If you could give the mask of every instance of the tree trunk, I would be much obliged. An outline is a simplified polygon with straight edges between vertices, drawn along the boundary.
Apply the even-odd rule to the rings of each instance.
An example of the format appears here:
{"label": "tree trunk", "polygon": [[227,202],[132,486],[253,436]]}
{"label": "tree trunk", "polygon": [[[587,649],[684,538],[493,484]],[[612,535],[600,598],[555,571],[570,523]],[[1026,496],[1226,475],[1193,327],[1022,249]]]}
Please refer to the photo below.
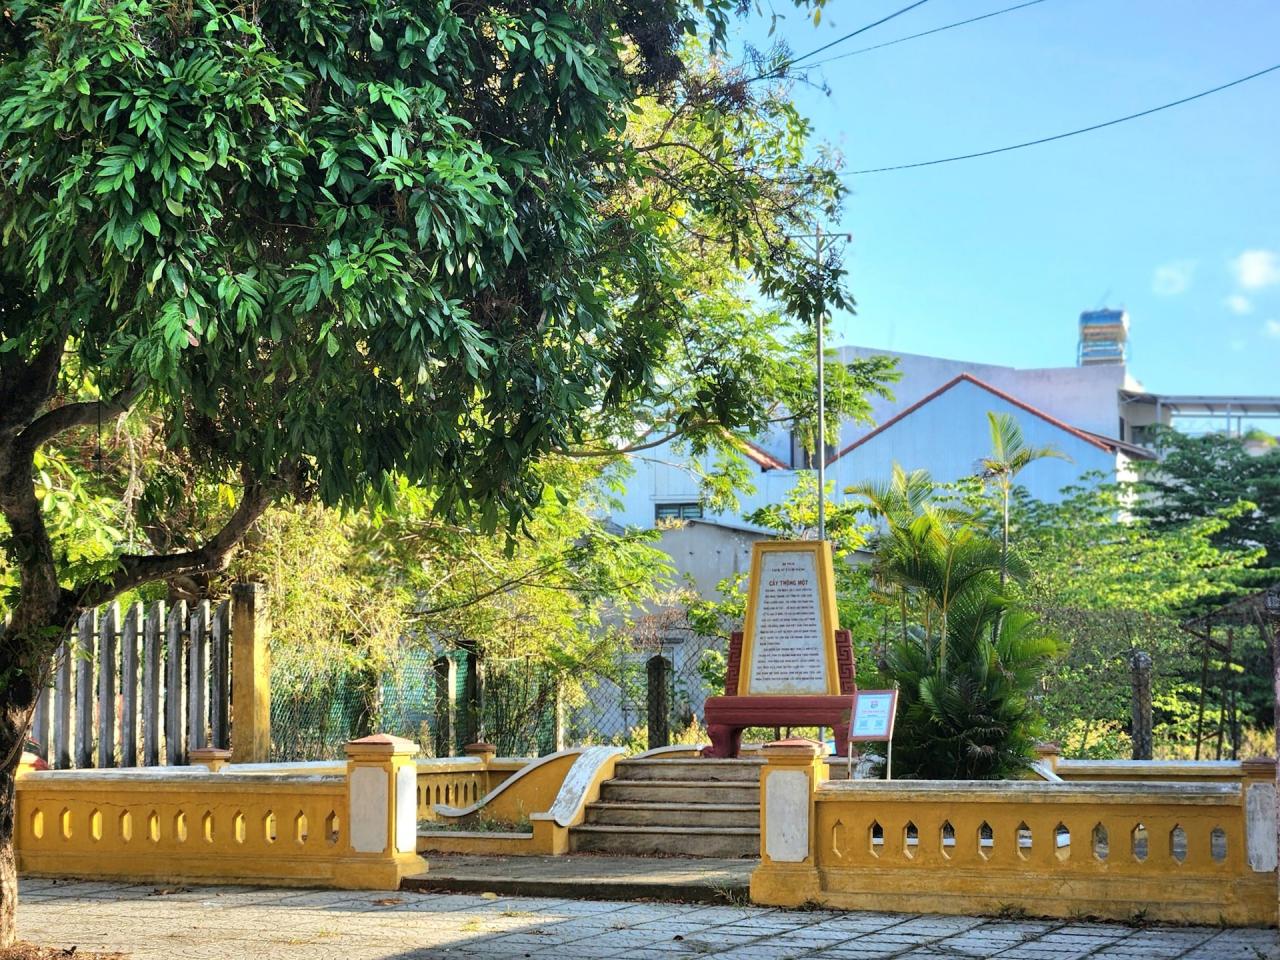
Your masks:
{"label": "tree trunk", "polygon": [[15,776],[21,757],[34,700],[25,705],[14,702],[11,695],[15,690],[29,685],[20,683],[6,685],[0,694],[0,746],[0,949],[12,945],[16,938],[16,911],[18,892],[14,842],[16,809]]}

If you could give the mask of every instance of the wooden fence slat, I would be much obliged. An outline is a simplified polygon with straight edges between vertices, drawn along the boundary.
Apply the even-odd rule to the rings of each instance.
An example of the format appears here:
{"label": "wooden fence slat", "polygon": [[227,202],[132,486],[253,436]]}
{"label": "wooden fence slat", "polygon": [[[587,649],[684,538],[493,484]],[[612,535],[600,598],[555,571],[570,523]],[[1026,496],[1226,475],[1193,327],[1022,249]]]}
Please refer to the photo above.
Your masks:
{"label": "wooden fence slat", "polygon": [[213,746],[223,749],[230,747],[229,722],[230,682],[230,601],[223,601],[215,610],[211,626],[211,674],[210,733]]}
{"label": "wooden fence slat", "polygon": [[98,739],[97,762],[99,768],[115,767],[115,691],[117,647],[119,632],[119,606],[113,602],[107,606],[100,619],[99,638],[97,705],[97,717]]}
{"label": "wooden fence slat", "polygon": [[46,681],[37,699],[32,723],[31,738],[36,746],[35,753],[42,759],[48,762],[50,754],[49,733],[51,701],[51,689]]}
{"label": "wooden fence slat", "polygon": [[170,610],[167,626],[165,677],[165,744],[166,764],[176,765],[186,763],[186,752],[184,744],[183,710],[183,636],[186,617],[186,601],[179,601]]}
{"label": "wooden fence slat", "polygon": [[95,652],[95,611],[87,610],[79,618],[77,641],[75,651],[75,766],[79,768],[90,768],[93,761],[94,666]]}
{"label": "wooden fence slat", "polygon": [[207,650],[206,633],[210,605],[206,599],[195,604],[189,619],[189,626],[187,706],[188,714],[188,748],[195,749],[207,746],[206,717],[207,670],[206,665]]}
{"label": "wooden fence slat", "polygon": [[138,653],[139,629],[143,615],[142,603],[138,602],[129,606],[125,616],[121,640],[121,673],[120,680],[122,712],[120,728],[121,742],[121,765],[125,767],[137,766],[138,671]]}
{"label": "wooden fence slat", "polygon": [[71,767],[71,752],[70,748],[72,692],[71,677],[71,662],[73,654],[69,643],[65,638],[55,654],[54,671],[53,724],[54,753],[52,764],[57,769],[65,769]]}
{"label": "wooden fence slat", "polygon": [[157,766],[160,762],[159,748],[161,727],[160,718],[161,637],[166,619],[165,601],[156,601],[152,605],[143,626],[142,701],[142,727],[143,749],[142,762],[144,766]]}

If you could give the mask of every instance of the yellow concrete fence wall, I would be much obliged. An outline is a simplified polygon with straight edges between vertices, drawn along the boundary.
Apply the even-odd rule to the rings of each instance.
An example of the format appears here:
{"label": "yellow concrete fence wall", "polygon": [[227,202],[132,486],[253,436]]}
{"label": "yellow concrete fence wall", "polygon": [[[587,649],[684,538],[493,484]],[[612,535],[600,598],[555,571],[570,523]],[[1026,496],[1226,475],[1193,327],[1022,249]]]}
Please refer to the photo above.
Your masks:
{"label": "yellow concrete fence wall", "polygon": [[343,773],[267,775],[264,771],[226,773],[219,762],[185,768],[23,772],[17,780],[16,843],[19,870],[22,875],[124,879],[158,882],[260,882],[344,888],[396,889],[405,874],[422,872],[427,866],[416,854],[415,745],[393,737],[377,736],[347,744],[348,760]]}
{"label": "yellow concrete fence wall", "polygon": [[760,903],[790,906],[811,902],[842,908],[961,914],[1015,912],[1040,916],[1154,920],[1241,925],[1272,925],[1277,915],[1275,781],[1235,783],[888,781],[825,782],[816,748],[768,747],[768,762],[762,773],[762,863],[751,879],[752,898]]}

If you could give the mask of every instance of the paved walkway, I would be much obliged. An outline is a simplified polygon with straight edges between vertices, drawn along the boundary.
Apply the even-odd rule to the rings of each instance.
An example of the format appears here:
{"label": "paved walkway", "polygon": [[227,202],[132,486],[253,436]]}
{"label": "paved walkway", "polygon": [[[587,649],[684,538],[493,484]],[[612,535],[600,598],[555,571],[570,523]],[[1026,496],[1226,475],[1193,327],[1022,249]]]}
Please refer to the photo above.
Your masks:
{"label": "paved walkway", "polygon": [[1280,940],[1275,931],[1153,927],[866,913],[842,913],[688,904],[611,902],[403,892],[390,895],[223,887],[162,888],[121,884],[24,880],[19,907],[19,936],[42,944],[127,952],[137,960],[252,958],[259,960],[423,960],[430,958],[576,958],[677,960],[686,956],[767,960],[822,958],[829,960],[1241,960],[1280,960]]}

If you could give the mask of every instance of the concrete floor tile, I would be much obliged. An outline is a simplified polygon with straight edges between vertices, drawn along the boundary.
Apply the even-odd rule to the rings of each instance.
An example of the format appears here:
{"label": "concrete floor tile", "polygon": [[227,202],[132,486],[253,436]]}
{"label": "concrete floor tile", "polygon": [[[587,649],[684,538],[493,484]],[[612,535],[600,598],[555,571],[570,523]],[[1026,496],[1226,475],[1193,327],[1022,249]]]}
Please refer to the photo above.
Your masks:
{"label": "concrete floor tile", "polygon": [[145,885],[27,881],[23,882],[19,906],[20,936],[52,944],[124,951],[137,960],[218,960],[246,957],[262,960],[425,960],[432,958],[543,958],[547,960],[714,957],[749,960],[1085,960],[1280,960],[1280,940],[1275,931],[1172,927],[1131,928],[1114,924],[1062,923],[856,912],[800,911],[697,905],[549,900],[527,897],[491,899],[471,895],[428,893],[383,894],[241,887],[156,888]]}

